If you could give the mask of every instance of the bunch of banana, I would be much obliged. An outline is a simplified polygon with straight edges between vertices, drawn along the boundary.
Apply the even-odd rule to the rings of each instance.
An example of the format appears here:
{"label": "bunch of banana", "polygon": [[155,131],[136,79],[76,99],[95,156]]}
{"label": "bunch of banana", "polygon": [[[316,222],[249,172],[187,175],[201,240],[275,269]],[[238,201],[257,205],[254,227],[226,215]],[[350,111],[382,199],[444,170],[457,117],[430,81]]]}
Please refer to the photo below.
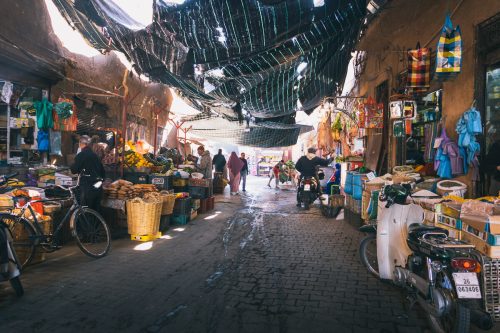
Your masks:
{"label": "bunch of banana", "polygon": [[133,167],[151,167],[154,165],[153,164],[147,161],[142,155],[137,153],[137,152],[130,150],[125,153],[125,162],[128,166]]}
{"label": "bunch of banana", "polygon": [[21,187],[25,186],[25,183],[14,178],[10,178],[4,186],[9,187]]}

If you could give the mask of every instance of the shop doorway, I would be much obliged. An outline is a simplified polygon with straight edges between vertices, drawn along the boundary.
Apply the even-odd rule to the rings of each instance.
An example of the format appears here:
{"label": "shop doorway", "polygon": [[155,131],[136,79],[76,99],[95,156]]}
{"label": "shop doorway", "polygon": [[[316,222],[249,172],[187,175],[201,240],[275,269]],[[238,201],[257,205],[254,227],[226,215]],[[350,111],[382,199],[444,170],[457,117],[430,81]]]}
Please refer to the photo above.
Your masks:
{"label": "shop doorway", "polygon": [[484,134],[480,139],[481,145],[481,155],[480,164],[482,168],[482,172],[480,172],[482,186],[478,189],[484,194],[491,194],[490,187],[494,170],[488,163],[487,156],[499,155],[500,152],[493,152],[492,149],[499,150],[500,144],[494,145],[495,142],[500,142],[500,14],[498,14],[479,25],[476,30],[478,60],[476,70],[476,83],[475,96],[478,108],[482,114]]}
{"label": "shop doorway", "polygon": [[381,175],[387,173],[389,167],[388,163],[389,149],[390,145],[388,144],[389,140],[389,117],[388,113],[389,97],[389,84],[387,79],[380,84],[376,88],[375,97],[377,103],[383,103],[384,107],[383,114],[383,129],[372,129],[374,138],[375,137],[381,138],[380,145],[381,145],[378,164],[377,165],[377,173]]}

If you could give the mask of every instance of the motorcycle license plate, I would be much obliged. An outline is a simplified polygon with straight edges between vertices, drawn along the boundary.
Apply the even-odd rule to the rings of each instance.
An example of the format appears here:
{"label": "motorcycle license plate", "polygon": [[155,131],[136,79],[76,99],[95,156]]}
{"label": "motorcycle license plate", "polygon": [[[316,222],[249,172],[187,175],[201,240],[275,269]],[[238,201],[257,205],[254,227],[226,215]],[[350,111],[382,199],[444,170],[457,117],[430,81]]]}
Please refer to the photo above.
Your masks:
{"label": "motorcycle license plate", "polygon": [[308,184],[305,184],[304,187],[304,191],[310,191],[310,186],[312,185]]}
{"label": "motorcycle license plate", "polygon": [[478,279],[476,273],[453,273],[453,277],[455,284],[458,298],[464,299],[480,299],[482,298],[479,284]]}

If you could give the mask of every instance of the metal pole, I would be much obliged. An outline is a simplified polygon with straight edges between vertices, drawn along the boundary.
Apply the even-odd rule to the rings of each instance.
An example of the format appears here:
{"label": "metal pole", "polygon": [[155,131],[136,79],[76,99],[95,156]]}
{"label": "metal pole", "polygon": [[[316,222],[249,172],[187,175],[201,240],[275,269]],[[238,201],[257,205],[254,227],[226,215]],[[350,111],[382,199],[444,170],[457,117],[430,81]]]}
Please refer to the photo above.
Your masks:
{"label": "metal pole", "polygon": [[122,142],[122,151],[120,171],[120,175],[123,179],[124,172],[125,156],[126,132],[126,117],[129,100],[128,97],[129,90],[127,84],[128,71],[127,68],[124,72],[124,74],[122,84],[124,88],[124,92],[122,104],[122,136],[121,134]]}

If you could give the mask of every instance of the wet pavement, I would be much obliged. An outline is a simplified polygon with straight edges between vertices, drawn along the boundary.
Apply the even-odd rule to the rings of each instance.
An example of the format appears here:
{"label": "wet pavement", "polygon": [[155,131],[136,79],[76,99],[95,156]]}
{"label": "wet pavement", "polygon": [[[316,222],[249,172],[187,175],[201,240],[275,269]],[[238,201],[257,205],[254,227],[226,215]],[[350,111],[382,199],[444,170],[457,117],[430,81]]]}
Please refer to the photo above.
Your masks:
{"label": "wet pavement", "polygon": [[113,242],[112,253],[99,261],[87,258],[76,247],[70,245],[53,254],[43,263],[29,267],[22,276],[26,294],[17,300],[7,282],[0,284],[0,332],[297,332],[425,332],[426,323],[416,309],[406,311],[402,292],[370,276],[359,262],[357,248],[362,235],[355,227],[341,220],[324,218],[316,205],[307,213],[295,207],[295,192],[265,188],[268,179],[249,177],[248,193],[237,196],[221,195],[216,197],[216,208],[211,213],[202,215],[186,226],[172,227],[164,237],[153,242],[140,243],[123,239]]}

